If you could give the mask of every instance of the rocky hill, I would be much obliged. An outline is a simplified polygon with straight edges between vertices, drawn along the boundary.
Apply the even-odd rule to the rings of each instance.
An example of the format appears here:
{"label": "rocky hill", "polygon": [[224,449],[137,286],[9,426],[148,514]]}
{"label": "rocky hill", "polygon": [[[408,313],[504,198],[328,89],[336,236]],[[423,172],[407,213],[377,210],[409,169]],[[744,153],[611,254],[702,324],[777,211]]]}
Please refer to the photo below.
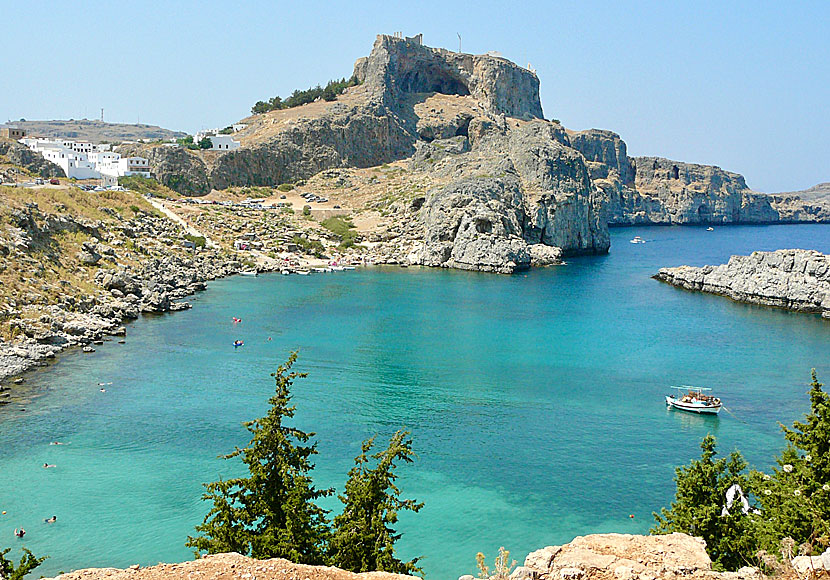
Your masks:
{"label": "rocky hill", "polygon": [[464,54],[423,46],[418,40],[379,35],[369,56],[357,60],[353,75],[360,83],[331,102],[322,101],[256,115],[243,120],[248,127],[236,134],[243,146],[228,152],[194,151],[158,146],[138,146],[122,150],[150,157],[152,171],[164,184],[188,195],[203,195],[214,189],[301,183],[331,170],[381,168],[404,160],[409,169],[410,193],[399,196],[397,204],[386,204],[388,193],[371,196],[357,183],[345,198],[355,214],[385,205],[385,213],[394,213],[401,233],[392,252],[408,263],[510,273],[534,263],[555,263],[562,255],[606,252],[609,247],[608,224],[726,224],[830,221],[830,206],[785,196],[768,196],[750,191],[742,176],[715,167],[683,163],[660,158],[631,158],[620,135],[604,130],[568,131],[556,121],[544,120],[539,97],[539,80],[534,73],[497,56]]}
{"label": "rocky hill", "polygon": [[0,138],[0,178],[0,182],[11,182],[29,175],[33,175],[41,177],[65,177],[65,173],[61,167],[47,160],[41,155],[30,150],[19,142],[4,138]]}
{"label": "rocky hill", "polygon": [[34,135],[42,137],[61,137],[81,141],[87,141],[95,143],[147,140],[167,140],[186,137],[186,133],[168,130],[154,125],[121,123],[110,123],[98,120],[80,119],[52,120],[32,121],[28,120],[11,123],[8,125],[25,129],[29,135]]}
{"label": "rocky hill", "polygon": [[770,195],[786,197],[797,197],[806,201],[817,202],[830,202],[830,182],[824,182],[816,185],[805,190],[775,193]]}

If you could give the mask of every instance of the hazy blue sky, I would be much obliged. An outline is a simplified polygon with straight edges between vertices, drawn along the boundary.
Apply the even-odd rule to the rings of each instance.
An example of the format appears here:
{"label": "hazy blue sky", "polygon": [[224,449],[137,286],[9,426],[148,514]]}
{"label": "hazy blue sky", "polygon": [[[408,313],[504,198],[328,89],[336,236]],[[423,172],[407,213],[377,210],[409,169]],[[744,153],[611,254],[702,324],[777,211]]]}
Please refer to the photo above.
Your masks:
{"label": "hazy blue sky", "polygon": [[830,1],[809,2],[599,2],[421,1],[399,2],[247,2],[243,1],[161,2],[25,2],[0,0],[0,79],[0,120],[98,117],[103,106],[107,121],[149,123],[186,131],[226,125],[248,115],[253,102],[351,74],[354,59],[369,53],[376,34],[403,31],[407,36],[422,32],[427,45],[457,49],[461,32],[464,52],[481,53],[494,49],[523,66],[532,63],[540,78],[544,114],[573,129],[604,128],[619,132],[633,155],[657,155],[690,162],[709,163],[744,174],[750,187],[762,191],[801,189],[830,178]]}

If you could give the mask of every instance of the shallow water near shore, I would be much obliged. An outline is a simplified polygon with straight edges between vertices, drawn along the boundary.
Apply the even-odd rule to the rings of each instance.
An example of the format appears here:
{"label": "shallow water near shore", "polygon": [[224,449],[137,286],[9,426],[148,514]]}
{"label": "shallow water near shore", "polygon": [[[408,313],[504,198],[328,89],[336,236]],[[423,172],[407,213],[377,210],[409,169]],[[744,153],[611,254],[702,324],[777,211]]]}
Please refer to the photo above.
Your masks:
{"label": "shallow water near shore", "polygon": [[[68,353],[54,366],[32,374],[12,404],[0,408],[0,512],[0,546],[25,547],[50,556],[36,575],[81,568],[179,561],[193,556],[183,543],[209,507],[201,501],[201,483],[240,474],[239,464],[216,458],[249,441],[241,422],[264,415],[274,382],[268,374],[296,348],[301,354],[296,368],[310,374],[294,386],[297,426],[318,433],[316,483],[340,490],[362,440],[377,433],[381,442],[400,427],[412,430],[418,460],[398,470],[404,495],[426,503],[421,513],[401,516],[399,552],[405,559],[420,555],[428,578],[454,578],[474,571],[476,551],[484,551],[489,562],[503,545],[521,562],[528,551],[593,532],[648,532],[654,512],[672,500],[674,467],[699,454],[699,441],[709,431],[717,436],[722,453],[739,447],[753,466],[765,467],[783,444],[776,422],[789,423],[806,411],[810,367],[830,384],[830,321],[678,290],[650,279],[660,266],[721,264],[732,254],[797,247],[830,252],[830,226],[799,226],[634,228],[614,229],[609,256],[574,258],[565,266],[507,276],[425,269],[378,268],[322,275],[239,277],[218,281],[193,299],[192,311],[144,318],[129,326],[126,345],[108,342],[94,354]],[[712,386],[731,412],[713,419],[666,410],[662,397],[673,383]],[[22,541],[11,535],[21,525],[29,532]],[[340,504],[333,497],[325,506],[336,511]],[[233,349],[234,339],[245,340],[245,347]],[[647,244],[628,244],[636,234]]]}

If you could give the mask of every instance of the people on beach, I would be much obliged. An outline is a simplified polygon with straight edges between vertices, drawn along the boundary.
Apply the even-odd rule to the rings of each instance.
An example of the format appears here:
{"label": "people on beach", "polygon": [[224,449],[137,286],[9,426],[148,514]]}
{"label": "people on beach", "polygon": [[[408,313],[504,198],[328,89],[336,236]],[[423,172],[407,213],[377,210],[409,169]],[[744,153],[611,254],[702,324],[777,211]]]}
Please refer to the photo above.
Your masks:
{"label": "people on beach", "polygon": [[21,527],[18,531],[17,527],[14,531],[15,536],[19,538],[22,538],[26,533],[26,531]]}
{"label": "people on beach", "polygon": [[56,521],[56,515],[53,515],[52,517],[45,519],[44,518],[44,522],[49,523],[55,523]]}

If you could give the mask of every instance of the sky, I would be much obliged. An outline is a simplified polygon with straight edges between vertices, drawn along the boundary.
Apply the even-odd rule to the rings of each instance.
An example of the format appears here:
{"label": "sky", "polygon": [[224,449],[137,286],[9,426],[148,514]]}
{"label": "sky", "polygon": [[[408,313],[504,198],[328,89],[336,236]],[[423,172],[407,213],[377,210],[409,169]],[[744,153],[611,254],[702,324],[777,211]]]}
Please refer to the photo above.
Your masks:
{"label": "sky", "polygon": [[743,174],[752,189],[767,192],[799,190],[830,179],[830,1],[609,2],[413,1],[229,1],[27,2],[0,0],[0,80],[0,120],[99,118],[103,107],[105,121],[154,124],[191,133],[201,129],[226,126],[248,115],[254,102],[351,75],[354,60],[369,53],[377,33],[424,34],[424,44],[457,50],[461,33],[463,52],[480,53],[495,50],[524,67],[530,62],[540,78],[542,103],[546,118],[555,118],[571,129],[603,128],[618,132],[627,144],[629,155],[650,155],[717,166]]}

